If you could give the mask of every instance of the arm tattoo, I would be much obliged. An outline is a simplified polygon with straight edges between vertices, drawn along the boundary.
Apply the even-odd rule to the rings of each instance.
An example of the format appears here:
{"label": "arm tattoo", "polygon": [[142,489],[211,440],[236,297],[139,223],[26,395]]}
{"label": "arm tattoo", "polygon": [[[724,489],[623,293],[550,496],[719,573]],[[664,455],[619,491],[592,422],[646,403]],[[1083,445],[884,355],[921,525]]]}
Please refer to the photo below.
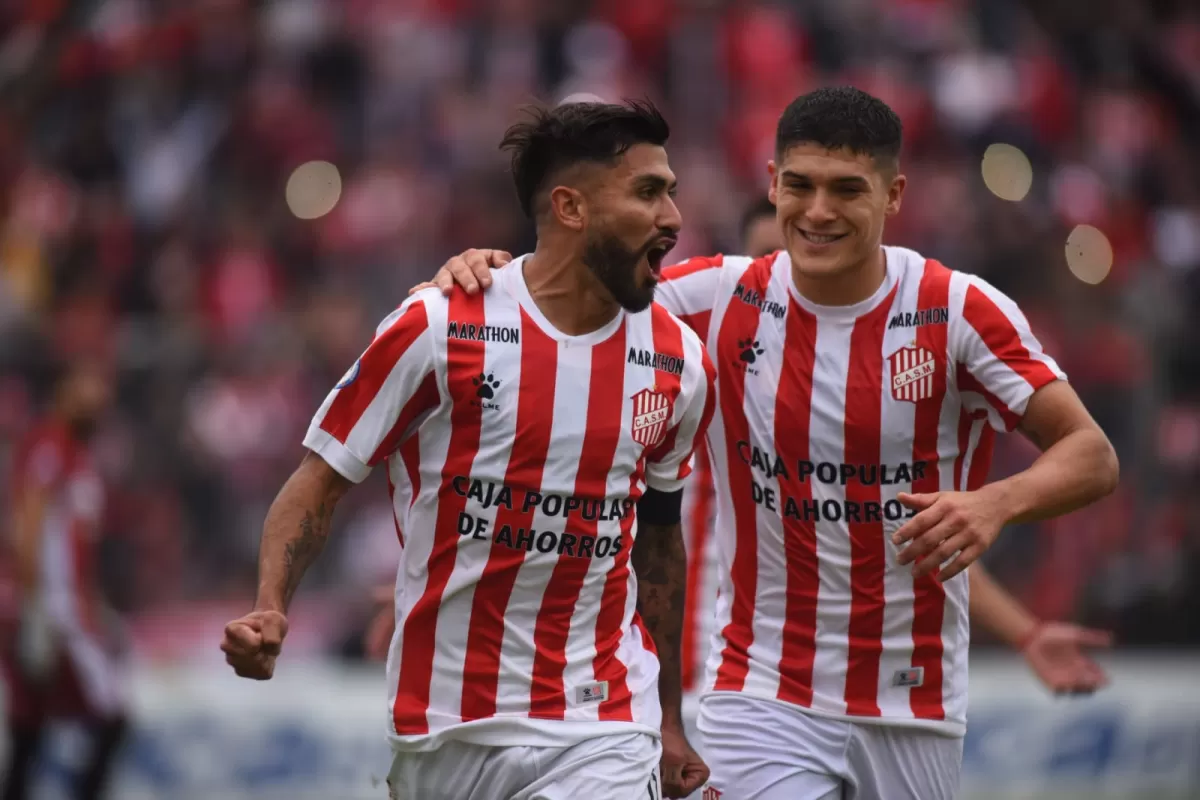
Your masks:
{"label": "arm tattoo", "polygon": [[631,558],[638,581],[638,607],[643,621],[657,649],[660,663],[659,691],[665,722],[678,722],[681,708],[681,642],[684,604],[686,592],[686,556],[680,524],[668,525],[640,525]]}
{"label": "arm tattoo", "polygon": [[285,572],[285,602],[289,604],[298,587],[304,573],[320,554],[328,536],[332,512],[332,507],[327,511],[327,504],[322,502],[315,515],[310,511],[304,511],[304,517],[299,524],[300,536],[291,539],[286,543],[284,556]]}

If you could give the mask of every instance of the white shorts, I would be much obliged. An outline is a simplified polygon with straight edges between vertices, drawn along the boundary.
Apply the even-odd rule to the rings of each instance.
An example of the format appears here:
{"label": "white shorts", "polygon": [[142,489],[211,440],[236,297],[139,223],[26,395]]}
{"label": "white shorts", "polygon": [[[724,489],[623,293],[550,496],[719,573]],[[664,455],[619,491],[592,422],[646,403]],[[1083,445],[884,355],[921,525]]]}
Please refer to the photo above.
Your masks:
{"label": "white shorts", "polygon": [[570,747],[556,748],[520,746],[498,747],[450,741],[430,752],[397,751],[388,778],[390,800],[661,800],[659,769],[661,740],[643,732],[595,737]]}
{"label": "white shorts", "polygon": [[887,725],[865,724],[815,716],[774,701],[736,694],[714,694],[702,697],[697,724],[700,750],[712,772],[708,785],[721,800],[953,800],[958,794],[962,756],[962,739],[920,729]]}

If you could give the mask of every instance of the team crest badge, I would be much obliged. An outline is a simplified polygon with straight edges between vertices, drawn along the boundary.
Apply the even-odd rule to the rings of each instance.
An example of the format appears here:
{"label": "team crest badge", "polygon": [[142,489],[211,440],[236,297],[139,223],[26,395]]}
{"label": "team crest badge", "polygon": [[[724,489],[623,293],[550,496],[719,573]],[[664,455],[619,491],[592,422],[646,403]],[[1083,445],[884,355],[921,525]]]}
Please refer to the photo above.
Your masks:
{"label": "team crest badge", "polygon": [[671,413],[671,403],[666,395],[651,388],[641,390],[632,397],[633,405],[632,438],[639,444],[649,447],[658,443],[664,436]]}
{"label": "team crest badge", "polygon": [[891,377],[890,382],[892,395],[898,401],[918,402],[932,397],[934,389],[934,378],[938,367],[936,358],[932,352],[922,347],[906,346],[889,355]]}

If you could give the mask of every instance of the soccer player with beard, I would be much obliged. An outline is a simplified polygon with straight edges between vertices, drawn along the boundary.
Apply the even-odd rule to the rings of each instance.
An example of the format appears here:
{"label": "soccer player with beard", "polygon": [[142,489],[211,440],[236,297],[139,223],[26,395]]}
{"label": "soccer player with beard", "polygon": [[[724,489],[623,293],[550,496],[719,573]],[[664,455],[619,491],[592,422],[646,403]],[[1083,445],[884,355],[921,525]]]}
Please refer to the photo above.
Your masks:
{"label": "soccer player with beard", "polygon": [[662,262],[681,224],[666,154],[667,124],[651,105],[572,104],[535,112],[505,135],[519,200],[539,230],[536,251],[497,271],[494,290],[484,295],[415,293],[381,324],[374,340],[321,405],[303,442],[309,451],[267,513],[260,551],[260,583],[254,611],[228,624],[221,647],[239,676],[270,679],[287,630],[286,610],[305,570],[322,550],[338,500],[378,464],[385,464],[403,547],[395,590],[396,624],[388,661],[392,797],[455,800],[684,797],[704,783],[708,770],[686,741],[681,720],[679,641],[686,578],[679,503],[695,442],[702,437],[714,410],[713,369],[696,334],[652,301]]}
{"label": "soccer player with beard", "polygon": [[[717,485],[720,590],[715,631],[698,725],[712,774],[709,793],[727,800],[833,800],[837,798],[953,798],[958,788],[967,701],[968,578],[963,574],[1007,524],[1054,517],[1095,501],[1115,488],[1119,470],[1113,449],[1010,299],[976,276],[953,271],[910,250],[882,245],[885,219],[899,212],[907,181],[899,169],[901,122],[885,103],[854,88],[821,89],[793,100],[779,120],[769,193],[785,248],[762,258],[702,257],[666,270],[656,299],[700,333],[718,369],[719,414],[708,437]],[[1000,481],[986,484],[994,432],[1019,429],[1044,452],[1030,468]],[[435,280],[477,283],[470,266],[458,259]]]}

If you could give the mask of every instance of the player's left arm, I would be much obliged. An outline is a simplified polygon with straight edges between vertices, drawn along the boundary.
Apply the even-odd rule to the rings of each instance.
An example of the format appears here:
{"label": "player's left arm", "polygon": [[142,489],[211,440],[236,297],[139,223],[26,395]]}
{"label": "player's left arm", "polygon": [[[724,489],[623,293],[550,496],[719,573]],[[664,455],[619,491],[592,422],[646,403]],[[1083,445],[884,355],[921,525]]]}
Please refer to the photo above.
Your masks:
{"label": "player's left arm", "polygon": [[646,490],[638,504],[638,533],[631,556],[638,586],[638,606],[642,621],[656,648],[660,664],[659,693],[663,716],[663,781],[665,797],[685,797],[705,782],[709,770],[686,741],[683,730],[681,648],[686,587],[687,558],[681,524],[683,481],[690,474],[694,448],[706,433],[715,405],[713,387],[715,370],[696,337],[688,336],[682,389],[676,400],[675,423],[662,442],[647,455],[645,471]]}
{"label": "player's left arm", "polygon": [[952,360],[966,369],[959,372],[959,391],[984,398],[989,418],[997,429],[1020,430],[1043,452],[1028,469],[974,491],[899,495],[899,501],[920,512],[897,531],[893,539],[897,545],[912,542],[899,553],[899,564],[914,563],[914,575],[929,574],[942,567],[937,576],[943,581],[959,573],[986,551],[1006,524],[1033,521],[1064,514],[1089,504],[1114,491],[1119,473],[1117,458],[1109,440],[1095,422],[1055,362],[1042,351],[1023,314],[1011,300],[979,278],[963,276],[961,315],[952,315],[950,342]]}

